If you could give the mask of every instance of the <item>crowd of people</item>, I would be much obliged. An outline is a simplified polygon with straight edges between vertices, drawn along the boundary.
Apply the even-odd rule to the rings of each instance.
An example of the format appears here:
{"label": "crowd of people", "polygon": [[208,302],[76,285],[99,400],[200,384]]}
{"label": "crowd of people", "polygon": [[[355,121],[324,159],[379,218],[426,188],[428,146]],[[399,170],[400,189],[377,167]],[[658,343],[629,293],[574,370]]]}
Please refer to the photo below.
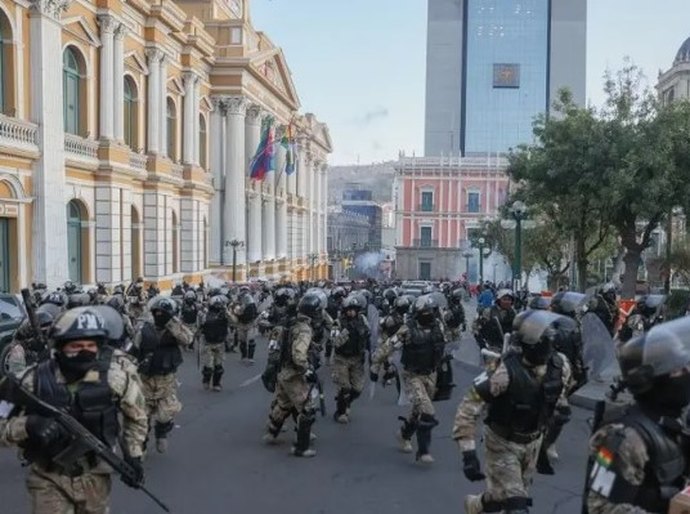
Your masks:
{"label": "crowd of people", "polygon": [[[176,374],[187,352],[199,352],[201,389],[222,393],[226,355],[235,353],[245,365],[255,365],[257,343],[265,344],[268,353],[259,378],[272,396],[262,440],[267,444],[279,443],[291,418],[294,425],[291,453],[302,458],[315,457],[313,425],[325,401],[321,380],[327,368],[336,390],[333,421],[348,425],[366,384],[396,383],[411,405],[397,432],[399,448],[422,465],[432,464],[432,432],[439,423],[433,403],[450,399],[453,386],[453,352],[464,333],[470,331],[481,352],[483,369],[460,400],[452,430],[468,481],[487,481],[484,493],[465,497],[466,513],[499,512],[526,514],[533,502],[528,490],[534,473],[553,474],[557,440],[572,414],[569,397],[592,377],[587,368],[583,318],[594,316],[605,328],[621,365],[620,389],[626,388],[636,400],[627,409],[596,419],[583,504],[590,513],[666,512],[672,494],[684,487],[686,438],[680,413],[690,401],[690,321],[686,318],[664,323],[664,296],[648,295],[639,299],[632,314],[620,321],[616,288],[608,283],[591,296],[564,290],[551,297],[528,297],[486,284],[479,295],[476,320],[467,317],[468,286],[458,283],[429,284],[423,291],[408,295],[399,283],[266,283],[256,286],[180,284],[167,296],[140,280],[109,290],[101,285],[86,291],[69,282],[54,292],[37,283],[25,297],[28,316],[0,357],[0,444],[20,446],[23,461],[30,464],[28,482],[33,512],[108,512],[111,469],[104,464],[103,453],[74,436],[69,425],[50,415],[32,397],[60,409],[109,448],[118,447],[126,466],[120,478],[133,488],[143,487],[143,459],[150,446],[166,454],[175,418],[183,406],[178,398]],[[478,458],[476,432],[483,420],[484,467]]]}

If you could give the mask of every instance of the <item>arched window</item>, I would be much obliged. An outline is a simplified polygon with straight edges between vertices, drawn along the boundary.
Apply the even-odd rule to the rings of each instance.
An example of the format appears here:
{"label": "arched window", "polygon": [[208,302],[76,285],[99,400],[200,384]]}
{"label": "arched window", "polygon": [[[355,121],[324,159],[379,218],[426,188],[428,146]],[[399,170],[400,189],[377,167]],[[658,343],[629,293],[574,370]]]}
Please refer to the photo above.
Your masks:
{"label": "arched window", "polygon": [[202,168],[207,169],[207,135],[205,117],[201,114],[199,114],[199,162]]}
{"label": "arched window", "polygon": [[176,107],[174,102],[169,96],[167,99],[167,107],[166,111],[167,119],[167,156],[174,161],[178,161],[176,150],[177,133],[176,132],[177,126]]}
{"label": "arched window", "polygon": [[65,132],[72,134],[79,134],[82,132],[81,119],[82,114],[80,107],[81,98],[83,94],[82,87],[83,68],[81,59],[76,50],[72,47],[68,47],[64,52],[63,59],[63,83],[64,127]]}
{"label": "arched window", "polygon": [[137,90],[136,85],[130,76],[124,77],[124,141],[134,151],[138,151],[138,107]]}
{"label": "arched window", "polygon": [[10,23],[4,12],[0,10],[0,111],[5,114],[14,115],[13,103],[14,84],[13,61],[13,37]]}

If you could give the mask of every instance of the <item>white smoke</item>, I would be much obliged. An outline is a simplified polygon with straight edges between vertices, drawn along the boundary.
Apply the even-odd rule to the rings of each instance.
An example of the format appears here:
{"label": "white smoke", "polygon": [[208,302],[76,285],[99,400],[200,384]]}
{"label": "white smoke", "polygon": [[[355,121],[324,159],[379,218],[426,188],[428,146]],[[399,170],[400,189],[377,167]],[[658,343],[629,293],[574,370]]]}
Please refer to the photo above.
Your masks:
{"label": "white smoke", "polygon": [[380,273],[379,269],[379,265],[385,258],[384,254],[380,252],[367,252],[357,256],[355,259],[355,268],[359,275],[363,275],[369,278],[378,278]]}

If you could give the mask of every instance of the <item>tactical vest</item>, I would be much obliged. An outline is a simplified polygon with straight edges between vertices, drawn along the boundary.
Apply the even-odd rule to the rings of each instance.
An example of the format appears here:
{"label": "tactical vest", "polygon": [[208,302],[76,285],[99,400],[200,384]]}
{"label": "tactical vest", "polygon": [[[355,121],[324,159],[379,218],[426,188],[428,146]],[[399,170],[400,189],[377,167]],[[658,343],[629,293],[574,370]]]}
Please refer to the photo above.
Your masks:
{"label": "tactical vest", "polygon": [[406,323],[409,331],[409,339],[403,346],[401,360],[405,370],[417,374],[428,375],[435,371],[441,361],[445,343],[443,333],[436,320],[430,328],[422,328],[419,324],[411,320]]}
{"label": "tactical vest", "polygon": [[280,368],[282,369],[287,366],[291,365],[293,361],[292,356],[293,337],[292,332],[298,322],[294,319],[291,319],[285,326],[282,332],[282,339],[280,343]]}
{"label": "tactical vest", "polygon": [[368,331],[365,324],[359,315],[353,320],[348,320],[343,317],[343,328],[348,330],[348,340],[341,346],[334,349],[336,354],[345,357],[350,357],[361,356],[368,346]]}
{"label": "tactical vest", "polygon": [[404,317],[396,313],[392,313],[385,318],[382,325],[382,328],[386,336],[390,337],[394,335],[402,326],[404,322]]}
{"label": "tactical vest", "polygon": [[143,325],[141,343],[139,351],[140,355],[140,359],[139,371],[142,375],[151,376],[157,376],[170,374],[175,372],[183,361],[182,354],[176,339],[168,330],[165,330],[159,335],[155,327],[152,323],[148,322]]}
{"label": "tactical vest", "polygon": [[331,297],[329,297],[327,303],[326,311],[333,319],[337,319],[340,308],[342,302],[338,302]]}
{"label": "tactical vest", "polygon": [[185,302],[182,307],[181,312],[181,320],[186,324],[196,324],[198,317],[198,307],[194,304],[190,305]]}
{"label": "tactical vest", "polygon": [[225,342],[224,341],[228,333],[228,318],[221,313],[210,311],[205,320],[201,328],[206,342],[212,344]]}
{"label": "tactical vest", "polygon": [[506,439],[513,440],[513,435],[535,434],[543,429],[547,420],[552,416],[557,402],[564,386],[562,372],[563,360],[554,352],[547,363],[547,369],[542,381],[531,374],[526,366],[522,363],[520,354],[509,354],[502,361],[508,371],[509,377],[509,385],[507,391],[490,402],[486,422],[494,431]]}
{"label": "tactical vest", "polygon": [[[673,429],[662,426],[644,414],[637,406],[629,408],[623,416],[613,421],[634,429],[640,436],[644,442],[649,458],[644,470],[644,480],[637,488],[637,493],[631,504],[649,512],[668,512],[671,497],[681,490],[685,486],[684,477],[688,463],[684,456],[687,450],[681,442],[681,425]],[[622,480],[615,483],[610,497],[616,494],[616,487],[635,487]],[[615,453],[618,448],[608,448]],[[590,477],[587,477],[589,490]]]}
{"label": "tactical vest", "polygon": [[[117,401],[108,383],[108,376],[113,350],[107,346],[100,349],[95,369],[99,376],[98,382],[79,382],[75,391],[70,391],[66,384],[58,383],[56,377],[58,365],[54,360],[45,360],[36,366],[34,378],[34,392],[42,400],[54,406],[65,410],[83,426],[110,448],[114,447],[118,440],[119,428]],[[91,452],[84,453],[77,450],[79,441],[66,441],[49,450],[27,443],[24,447],[24,457],[30,462],[36,462],[45,469],[73,476],[79,475],[85,471],[79,462],[86,458],[88,465],[94,467],[97,463],[95,455]],[[73,445],[75,446],[74,459],[63,460],[60,467],[52,459]],[[33,409],[28,408],[26,414],[34,414]]]}
{"label": "tactical vest", "polygon": [[450,309],[450,315],[446,322],[448,327],[452,329],[456,329],[461,325],[464,320],[464,316],[462,314],[461,308],[453,305]]}
{"label": "tactical vest", "polygon": [[312,318],[311,326],[313,333],[312,340],[318,343],[322,342],[326,334],[324,315],[316,318]]}

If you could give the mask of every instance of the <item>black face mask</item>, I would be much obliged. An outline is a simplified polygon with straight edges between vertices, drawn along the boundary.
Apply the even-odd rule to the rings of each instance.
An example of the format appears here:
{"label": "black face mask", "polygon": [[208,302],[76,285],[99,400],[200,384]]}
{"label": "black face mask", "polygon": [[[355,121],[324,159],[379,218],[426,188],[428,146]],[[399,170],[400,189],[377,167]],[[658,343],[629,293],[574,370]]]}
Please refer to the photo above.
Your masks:
{"label": "black face mask", "polygon": [[654,386],[650,392],[648,402],[652,407],[656,411],[660,414],[674,417],[678,417],[683,409],[690,403],[690,374],[686,374],[673,378],[667,377],[662,377],[656,380]]}
{"label": "black face mask", "polygon": [[434,315],[430,313],[423,313],[425,314],[421,314],[416,317],[418,323],[423,326],[428,326],[432,324],[434,320]]}
{"label": "black face mask", "polygon": [[153,315],[155,325],[159,328],[164,328],[165,326],[172,317],[171,315],[163,311],[156,311]]}
{"label": "black face mask", "polygon": [[535,345],[522,345],[522,352],[524,359],[534,366],[538,366],[546,364],[552,352],[552,348],[550,344],[546,342],[541,342]]}
{"label": "black face mask", "polygon": [[90,370],[94,368],[97,358],[97,353],[89,351],[83,350],[72,356],[67,356],[63,351],[58,351],[55,358],[61,371],[68,383],[76,381],[80,379]]}

